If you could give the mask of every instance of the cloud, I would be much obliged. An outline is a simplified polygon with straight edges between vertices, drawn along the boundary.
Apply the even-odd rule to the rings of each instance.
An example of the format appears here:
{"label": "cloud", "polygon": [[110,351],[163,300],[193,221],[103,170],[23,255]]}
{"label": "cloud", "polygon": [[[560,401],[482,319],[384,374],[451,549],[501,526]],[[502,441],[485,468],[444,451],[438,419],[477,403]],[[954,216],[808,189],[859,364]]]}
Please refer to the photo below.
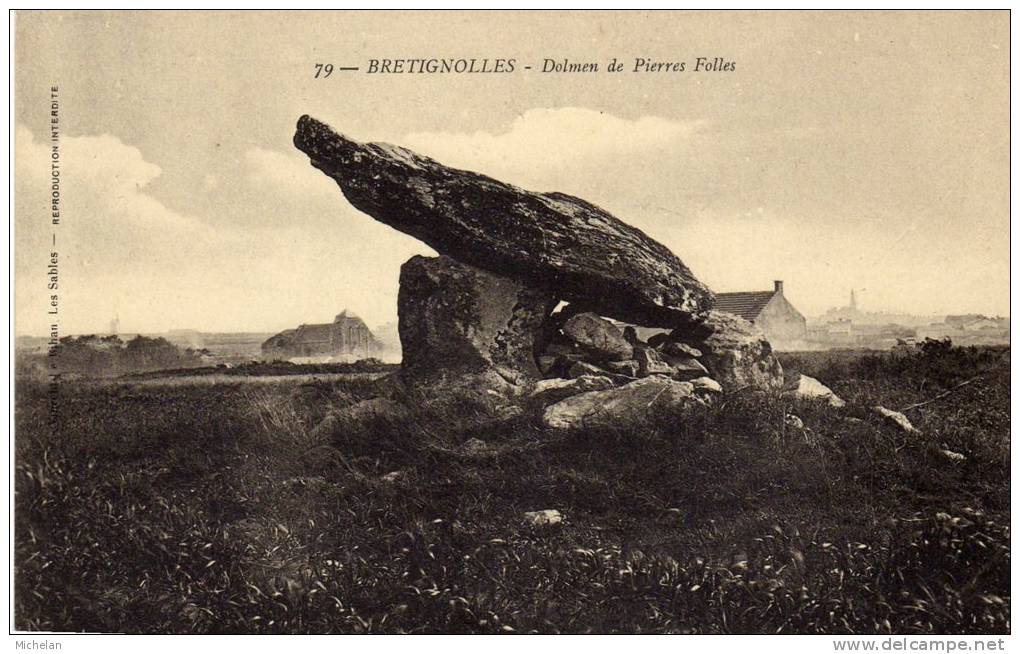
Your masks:
{"label": "cloud", "polygon": [[[135,247],[155,247],[163,250],[168,242],[190,241],[214,236],[214,230],[197,218],[174,211],[152,196],[148,188],[162,173],[159,166],[145,160],[139,149],[123,143],[115,136],[106,134],[97,136],[62,137],[60,141],[61,192],[64,209],[58,234],[70,236],[72,243],[92,255],[97,263],[127,257]],[[49,197],[50,171],[50,145],[36,141],[28,128],[19,125],[16,132],[17,146],[15,166],[17,196],[23,210],[18,212],[18,226],[28,233],[51,232],[47,203],[37,200]],[[117,243],[129,247],[129,252],[111,246]],[[91,245],[104,244],[102,251],[95,251]]]}
{"label": "cloud", "polygon": [[[15,168],[16,236],[16,317],[18,333],[45,334],[50,323],[46,268],[51,250],[59,252],[59,321],[62,334],[104,332],[111,318],[119,314],[123,331],[160,332],[177,327],[229,331],[281,329],[305,322],[328,320],[346,306],[373,324],[395,319],[397,278],[401,264],[415,254],[430,254],[428,247],[357,212],[345,202],[335,184],[299,157],[257,148],[245,154],[245,174],[231,180],[252,217],[248,223],[225,224],[216,217],[179,212],[154,194],[163,172],[138,149],[111,135],[61,137],[63,219],[56,228],[49,223],[50,151],[47,143],[38,141],[27,128],[18,127]],[[197,192],[224,184],[207,173]]]}
{"label": "cloud", "polygon": [[112,135],[60,137],[61,223],[53,226],[50,215],[51,171],[50,143],[37,141],[29,129],[19,125],[16,130],[15,181],[15,264],[18,331],[37,330],[48,320],[45,308],[50,296],[42,273],[53,251],[58,252],[62,325],[68,329],[103,323],[118,312],[118,306],[127,303],[144,305],[157,303],[146,311],[156,312],[173,310],[174,297],[194,292],[203,282],[229,266],[221,258],[239,243],[235,234],[214,229],[196,217],[173,210],[154,196],[150,189],[163,172],[159,166],[146,160],[141,151]]}
{"label": "cloud", "polygon": [[[997,257],[969,258],[965,270],[951,262],[960,256],[949,243],[932,240],[923,218],[916,218],[918,228],[900,238],[888,228],[895,219],[911,218],[881,214],[847,223],[838,229],[805,213],[795,213],[765,205],[741,212],[706,208],[685,213],[662,207],[632,206],[627,215],[631,223],[673,250],[692,270],[699,279],[717,292],[769,290],[774,279],[785,280],[785,294],[808,318],[820,315],[828,308],[845,304],[851,288],[868,288],[866,309],[934,315],[949,312],[1001,313],[1001,296],[993,281],[1007,274]],[[945,298],[950,292],[965,298],[949,305]]]}
{"label": "cloud", "polygon": [[[346,308],[358,314],[372,325],[395,320],[397,283],[401,264],[416,254],[435,255],[433,251],[423,243],[362,213],[349,204],[334,181],[310,165],[306,154],[251,148],[244,154],[245,176],[249,185],[257,191],[262,211],[270,221],[264,224],[265,235],[253,274],[265,282],[259,292],[275,294],[273,302],[281,316],[290,316],[280,326],[328,319]],[[315,294],[293,291],[307,287],[312,282],[318,287]]]}
{"label": "cloud", "polygon": [[447,165],[475,170],[511,181],[521,180],[532,186],[546,186],[550,172],[572,169],[598,167],[609,160],[621,157],[627,158],[660,150],[683,147],[684,143],[707,125],[706,121],[676,121],[654,116],[645,116],[632,120],[585,108],[567,107],[530,109],[514,119],[507,130],[497,133],[478,131],[473,133],[417,132],[406,135],[401,144],[434,158]]}
{"label": "cloud", "polygon": [[301,152],[287,153],[256,147],[245,152],[244,161],[248,178],[257,186],[266,187],[275,192],[283,191],[289,194],[325,196],[331,198],[337,198],[339,190],[335,182],[311,166],[307,156]]}
{"label": "cloud", "polygon": [[[512,182],[544,187],[550,178],[568,169],[603,167],[606,162],[617,158],[646,157],[654,153],[680,148],[707,125],[706,121],[676,121],[654,116],[643,116],[633,121],[590,109],[567,107],[530,109],[514,119],[505,130],[495,132],[413,132],[397,138],[395,144],[408,147],[451,167],[469,169]],[[282,152],[256,147],[248,150],[244,157],[247,174],[255,184],[290,192],[325,194],[336,198],[337,189],[335,183],[322,174],[311,174],[307,156],[297,152]],[[368,136],[362,140],[379,140]]]}

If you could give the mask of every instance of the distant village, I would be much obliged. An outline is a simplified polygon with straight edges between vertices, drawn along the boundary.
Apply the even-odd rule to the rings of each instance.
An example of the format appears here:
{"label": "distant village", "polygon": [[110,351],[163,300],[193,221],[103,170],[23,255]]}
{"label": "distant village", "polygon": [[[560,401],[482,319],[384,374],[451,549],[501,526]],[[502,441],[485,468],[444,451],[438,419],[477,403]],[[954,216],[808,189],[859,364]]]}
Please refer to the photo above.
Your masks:
{"label": "distant village", "polygon": [[967,314],[936,316],[924,316],[864,311],[858,306],[857,293],[851,289],[847,305],[830,309],[817,318],[808,319],[786,298],[783,281],[776,280],[770,291],[717,293],[716,309],[739,315],[760,327],[775,349],[781,351],[799,351],[837,349],[889,349],[899,346],[910,346],[927,339],[949,339],[956,345],[994,345],[1009,344],[1011,320],[1007,317]]}
{"label": "distant village", "polygon": [[[851,290],[846,306],[828,309],[822,316],[810,319],[804,316],[786,296],[783,281],[776,280],[771,290],[717,293],[715,309],[738,315],[761,328],[776,351],[811,351],[835,349],[862,349],[883,350],[914,345],[927,339],[950,339],[954,345],[1009,345],[1011,320],[1007,317],[966,314],[939,316],[925,316],[864,311],[858,305],[858,294]],[[212,333],[178,329],[159,334],[120,333],[119,317],[111,321],[109,334],[80,336],[68,341],[76,346],[104,350],[116,346],[145,343],[149,348],[161,341],[180,348],[182,366],[209,365],[236,365],[253,361],[289,361],[295,363],[348,363],[365,359],[377,359],[391,363],[400,362],[400,345],[395,322],[372,329],[358,316],[344,308],[331,322],[302,324],[275,334],[266,332]],[[44,355],[47,349],[46,337],[18,336],[16,346],[23,355]]]}

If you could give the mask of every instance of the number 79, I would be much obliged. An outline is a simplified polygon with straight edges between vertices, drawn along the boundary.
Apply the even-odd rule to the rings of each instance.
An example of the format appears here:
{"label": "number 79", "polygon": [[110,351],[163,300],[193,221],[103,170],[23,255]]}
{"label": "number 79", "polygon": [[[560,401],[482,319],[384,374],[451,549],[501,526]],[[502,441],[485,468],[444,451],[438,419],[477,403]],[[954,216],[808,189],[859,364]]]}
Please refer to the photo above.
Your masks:
{"label": "number 79", "polygon": [[333,70],[333,64],[324,64],[318,63],[314,65],[316,70],[314,76],[316,79],[320,78],[327,78],[332,74]]}

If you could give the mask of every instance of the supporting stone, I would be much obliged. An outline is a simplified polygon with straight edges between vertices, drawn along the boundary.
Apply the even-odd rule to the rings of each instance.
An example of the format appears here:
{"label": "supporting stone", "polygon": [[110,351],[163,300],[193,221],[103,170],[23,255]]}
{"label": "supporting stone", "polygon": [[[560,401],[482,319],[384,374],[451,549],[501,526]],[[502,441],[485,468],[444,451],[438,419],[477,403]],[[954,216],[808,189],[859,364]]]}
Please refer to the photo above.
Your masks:
{"label": "supporting stone", "polygon": [[402,266],[398,299],[399,331],[403,353],[402,377],[409,390],[420,395],[435,396],[441,392],[458,391],[481,398],[508,399],[523,396],[542,375],[536,366],[535,347],[543,323],[557,302],[544,292],[443,256],[431,258],[416,255]]}
{"label": "supporting stone", "polygon": [[783,372],[782,367],[761,330],[751,323],[737,316],[725,312],[710,311],[702,319],[674,330],[670,335],[671,339],[699,350],[702,354],[700,361],[706,366],[712,377],[720,383],[727,393],[744,389],[779,390],[783,385]]}

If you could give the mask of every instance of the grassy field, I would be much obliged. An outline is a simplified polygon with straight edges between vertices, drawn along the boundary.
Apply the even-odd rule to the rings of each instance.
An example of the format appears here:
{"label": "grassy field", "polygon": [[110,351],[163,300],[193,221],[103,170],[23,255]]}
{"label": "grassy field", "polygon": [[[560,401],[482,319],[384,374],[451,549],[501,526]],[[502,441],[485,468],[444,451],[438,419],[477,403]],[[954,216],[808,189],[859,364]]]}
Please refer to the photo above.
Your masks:
{"label": "grassy field", "polygon": [[[905,356],[835,353],[784,355],[784,367],[817,377],[849,402],[842,411],[772,396],[737,394],[678,424],[638,424],[623,432],[546,433],[525,419],[489,428],[466,427],[454,416],[378,424],[329,444],[315,443],[309,433],[328,411],[370,395],[371,379],[297,376],[260,384],[221,380],[160,385],[67,383],[61,388],[59,429],[49,429],[47,387],[26,381],[17,384],[15,622],[17,629],[162,633],[558,633],[1008,633],[1010,629],[1009,540],[1009,350],[985,348]],[[907,413],[922,434],[904,435],[869,412],[874,403],[898,410],[955,388],[954,393]],[[557,508],[565,518],[559,526],[535,528],[524,523],[522,512]],[[945,457],[945,449],[965,455],[962,462]]]}

